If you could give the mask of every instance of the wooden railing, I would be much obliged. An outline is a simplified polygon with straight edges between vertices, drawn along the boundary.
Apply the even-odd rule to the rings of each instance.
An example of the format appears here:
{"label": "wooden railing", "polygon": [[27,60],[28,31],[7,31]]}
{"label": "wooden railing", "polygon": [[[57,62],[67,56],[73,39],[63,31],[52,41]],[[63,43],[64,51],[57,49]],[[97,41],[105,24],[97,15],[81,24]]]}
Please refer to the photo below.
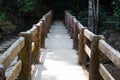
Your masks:
{"label": "wooden railing", "polygon": [[[34,64],[36,63],[40,63],[39,59],[41,54],[40,53],[40,48],[43,47],[44,47],[45,42],[45,38],[47,35],[48,30],[49,32],[49,28],[51,24],[52,18],[52,11],[50,11],[42,17],[39,21],[38,23],[33,25],[32,29],[29,30],[25,32],[21,32],[20,35],[19,39],[16,40],[5,52],[1,57],[0,55],[0,80],[15,80],[17,78],[20,80],[31,80],[31,76],[32,66],[33,62]],[[11,73],[7,75],[9,76],[5,76],[6,69],[7,69],[12,62],[18,55],[18,60],[17,62],[10,72]]]}
{"label": "wooden railing", "polygon": [[113,48],[108,44],[106,42],[103,38],[102,35],[96,35],[94,34],[85,27],[78,21],[77,21],[75,17],[70,14],[69,12],[65,11],[65,23],[68,29],[69,35],[70,33],[71,38],[73,38],[73,48],[77,49],[78,51],[78,63],[81,65],[85,66],[87,62],[87,58],[89,57],[90,58],[89,75],[89,80],[115,80],[115,79],[108,71],[105,67],[103,63],[102,62],[103,57],[101,56],[103,55],[109,58],[113,63],[114,64],[120,69],[120,52],[119,52]]}

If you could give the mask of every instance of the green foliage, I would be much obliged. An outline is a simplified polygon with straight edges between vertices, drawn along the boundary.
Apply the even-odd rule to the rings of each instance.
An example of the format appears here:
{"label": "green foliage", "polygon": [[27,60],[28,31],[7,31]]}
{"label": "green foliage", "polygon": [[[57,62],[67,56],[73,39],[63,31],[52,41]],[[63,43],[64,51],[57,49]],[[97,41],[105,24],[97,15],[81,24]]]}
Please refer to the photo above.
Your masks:
{"label": "green foliage", "polygon": [[[107,15],[107,14],[101,6],[99,10],[99,17],[100,23],[99,27],[100,25],[99,32],[102,32],[107,29],[118,30],[120,30],[120,21],[119,23],[120,19],[120,15],[119,17],[120,13],[120,6],[118,5],[118,1],[116,4],[113,0],[112,8],[113,7],[114,13],[111,15]],[[120,5],[120,2],[119,3]],[[114,4],[115,5],[113,5],[113,4]],[[119,1],[120,1],[120,0],[119,0]]]}
{"label": "green foliage", "polygon": [[115,18],[113,19],[120,20],[120,0],[116,0],[112,2],[112,6],[114,10],[113,18],[114,16]]}
{"label": "green foliage", "polygon": [[109,28],[109,25],[105,23],[107,16],[108,18],[107,14],[101,6],[99,8],[99,21],[100,23],[99,28],[99,32],[103,32],[104,30]]}
{"label": "green foliage", "polygon": [[5,0],[2,1],[0,0],[0,19],[6,19],[7,15],[9,14],[13,14],[21,16],[21,15],[25,15],[33,11],[34,11],[36,5],[38,5],[38,1],[37,3],[38,0],[14,0],[16,1],[12,0],[7,0],[3,1]]}
{"label": "green foliage", "polygon": [[116,21],[116,23],[112,24],[112,29],[117,30],[119,30],[120,32],[120,0],[114,0],[112,3],[112,5],[114,12],[112,16],[111,17],[110,16],[111,20]]}
{"label": "green foliage", "polygon": [[85,26],[89,25],[88,24],[88,15],[87,11],[81,11],[77,17],[78,20]]}
{"label": "green foliage", "polygon": [[0,12],[0,20],[6,20],[7,18],[7,16],[5,12]]}
{"label": "green foliage", "polygon": [[77,19],[85,26],[89,25],[88,24],[88,15],[87,6],[84,5],[87,5],[88,1],[89,0],[69,0],[72,2],[69,2],[73,4],[73,6],[72,4],[69,10],[69,11],[72,15],[76,16]]}
{"label": "green foliage", "polygon": [[[75,16],[76,16],[77,19],[80,20],[81,23],[86,26],[88,25],[88,11],[87,13],[88,5],[87,7],[88,3],[88,0],[0,0],[0,19],[7,20],[5,19],[9,19],[10,16],[13,16],[22,19],[26,21],[31,20],[27,18],[31,18],[31,16],[34,16],[34,19],[38,18],[37,16],[41,17],[39,15],[39,14],[42,15],[43,13],[44,12],[50,9],[57,10],[60,14],[66,9],[70,10],[68,11],[70,12]],[[101,24],[100,25],[104,27],[101,27],[101,30],[103,30],[107,28],[109,28],[109,24],[106,24],[101,21],[103,21],[107,20],[108,17],[111,20],[115,20],[120,21],[120,0],[113,0],[113,1],[112,5],[111,5],[114,11],[114,14],[111,16],[107,16],[107,15],[102,7],[100,7],[100,9],[99,13],[100,17],[99,17],[101,22],[100,22]]]}
{"label": "green foliage", "polygon": [[99,16],[100,20],[104,21],[106,18],[107,16],[108,18],[107,14],[101,6],[99,8]]}
{"label": "green foliage", "polygon": [[17,14],[21,15],[29,13],[27,12],[32,12],[35,8],[35,7],[37,4],[37,0],[22,0],[24,1],[18,0],[17,4],[18,4],[17,8],[18,6],[18,11],[19,13]]}

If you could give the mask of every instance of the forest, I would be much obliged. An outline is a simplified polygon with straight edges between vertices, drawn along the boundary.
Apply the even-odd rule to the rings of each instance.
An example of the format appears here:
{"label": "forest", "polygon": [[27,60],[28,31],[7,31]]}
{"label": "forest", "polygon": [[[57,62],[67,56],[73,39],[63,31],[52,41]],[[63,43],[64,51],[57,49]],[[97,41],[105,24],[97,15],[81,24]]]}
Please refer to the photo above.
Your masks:
{"label": "forest", "polygon": [[[97,19],[98,17],[97,26],[97,34],[104,34],[106,38],[111,45],[113,43],[118,46],[120,43],[119,43],[115,43],[112,41],[115,41],[117,39],[117,42],[120,40],[113,36],[117,34],[117,37],[120,37],[120,16],[120,0],[83,0],[0,0],[0,40],[1,40],[12,34],[17,34],[21,31],[24,31],[28,29],[40,19],[42,15],[43,15],[50,10],[53,10],[54,14],[54,19],[63,19],[64,17],[64,11],[67,10],[75,16],[84,26],[88,26],[89,27],[89,6],[89,1],[95,1],[96,7],[98,2],[98,14]],[[120,49],[120,47],[116,47],[119,51]],[[95,28],[91,31],[95,32]],[[107,39],[109,37],[111,38],[109,39]],[[97,12],[96,10],[95,12]],[[90,29],[92,29],[91,27]]]}

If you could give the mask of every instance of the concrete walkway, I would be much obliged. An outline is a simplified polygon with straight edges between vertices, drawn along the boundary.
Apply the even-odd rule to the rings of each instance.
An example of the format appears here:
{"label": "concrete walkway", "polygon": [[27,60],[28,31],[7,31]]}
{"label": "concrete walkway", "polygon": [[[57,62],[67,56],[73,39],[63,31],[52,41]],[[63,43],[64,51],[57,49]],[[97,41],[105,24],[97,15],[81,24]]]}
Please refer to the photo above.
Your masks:
{"label": "concrete walkway", "polygon": [[81,67],[81,66],[77,64],[77,58],[76,51],[73,49],[72,48],[73,42],[71,38],[70,40],[70,36],[67,33],[67,31],[64,26],[62,22],[58,21],[55,21],[51,27],[50,32],[48,35],[48,37],[46,39],[45,49],[41,49],[42,53],[42,59],[41,57],[42,64],[39,64],[35,66],[35,72],[33,80],[88,80],[88,72]]}

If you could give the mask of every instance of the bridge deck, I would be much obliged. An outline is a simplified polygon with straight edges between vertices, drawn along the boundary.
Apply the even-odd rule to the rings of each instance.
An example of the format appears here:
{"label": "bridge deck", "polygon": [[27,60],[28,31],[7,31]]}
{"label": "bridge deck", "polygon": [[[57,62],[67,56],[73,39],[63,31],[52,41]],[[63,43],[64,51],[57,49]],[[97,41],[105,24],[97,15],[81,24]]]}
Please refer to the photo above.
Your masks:
{"label": "bridge deck", "polygon": [[67,33],[67,31],[64,26],[62,22],[60,21],[55,21],[51,27],[50,32],[48,35],[47,39],[46,37],[46,42],[45,46],[46,48],[41,50],[42,52],[42,58],[41,60],[43,64],[39,64],[35,66],[36,70],[35,68],[35,73],[33,79],[34,80],[88,80],[88,72],[81,67],[81,66],[77,64],[77,57],[76,52],[73,48],[72,50],[72,39],[70,39],[70,37]]}

